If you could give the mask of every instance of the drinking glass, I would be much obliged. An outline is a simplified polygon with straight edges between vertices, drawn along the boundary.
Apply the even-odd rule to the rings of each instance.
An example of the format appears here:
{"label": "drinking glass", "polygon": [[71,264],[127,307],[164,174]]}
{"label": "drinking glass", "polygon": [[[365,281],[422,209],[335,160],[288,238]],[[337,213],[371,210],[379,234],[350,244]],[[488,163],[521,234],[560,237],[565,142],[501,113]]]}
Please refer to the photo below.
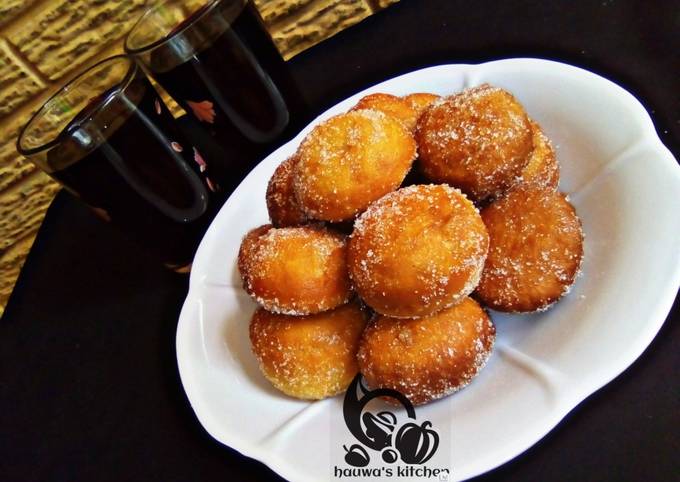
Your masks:
{"label": "drinking glass", "polygon": [[92,208],[102,218],[111,221],[147,247],[149,252],[172,269],[181,270],[189,265],[200,239],[224,197],[200,152],[189,143],[178,128],[173,117],[146,77],[133,60],[126,56],[116,56],[101,61],[76,77],[54,94],[30,120],[21,132],[17,141],[17,150]]}
{"label": "drinking glass", "polygon": [[252,163],[286,137],[293,134],[293,119],[302,115],[303,104],[285,63],[275,46],[252,2],[241,0],[211,0],[206,5],[205,0],[167,0],[156,4],[145,12],[126,37],[125,49],[161,87],[217,139],[227,154],[215,168],[225,182],[236,173],[242,173],[252,168]]}

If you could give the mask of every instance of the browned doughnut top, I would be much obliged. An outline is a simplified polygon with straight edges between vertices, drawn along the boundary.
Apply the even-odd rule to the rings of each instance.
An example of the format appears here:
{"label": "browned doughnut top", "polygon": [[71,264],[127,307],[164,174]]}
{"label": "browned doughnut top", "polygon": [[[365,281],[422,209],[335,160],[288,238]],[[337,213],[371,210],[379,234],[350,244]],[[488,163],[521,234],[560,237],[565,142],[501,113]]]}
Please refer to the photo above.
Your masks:
{"label": "browned doughnut top", "polygon": [[304,211],[312,218],[327,221],[342,221],[352,219],[359,213],[366,209],[371,202],[394,190],[400,185],[410,168],[415,157],[416,150],[414,138],[400,122],[378,111],[372,110],[357,110],[333,117],[315,127],[302,143],[298,151],[299,161],[295,170],[294,186],[297,198]]}
{"label": "browned doughnut top", "polygon": [[374,93],[363,97],[359,101],[351,110],[371,109],[380,111],[398,120],[410,131],[414,130],[418,117],[418,111],[412,108],[411,104],[404,99],[387,93]]}
{"label": "browned doughnut top", "polygon": [[354,302],[340,306],[333,310],[313,315],[298,317],[271,313],[261,308],[255,312],[250,324],[250,337],[252,348],[264,376],[278,389],[291,396],[306,399],[319,399],[335,395],[344,391],[358,372],[356,356],[360,336],[366,324],[367,314]]}
{"label": "browned doughnut top", "polygon": [[307,217],[298,202],[295,196],[293,184],[294,167],[297,161],[296,156],[292,156],[279,165],[270,179],[266,193],[266,201],[269,215],[274,226],[279,227],[294,226],[303,224],[307,221]]}
{"label": "browned doughnut top", "polygon": [[271,312],[299,315],[316,313],[334,308],[346,302],[351,297],[351,290],[346,263],[346,244],[344,236],[317,225],[277,228],[266,226],[258,228],[247,235],[243,240],[239,254],[238,265],[245,290],[261,305]]}
{"label": "browned doughnut top", "polygon": [[357,219],[348,247],[348,267],[357,291],[365,302],[379,313],[397,317],[415,317],[428,315],[456,303],[471,292],[479,280],[488,248],[488,237],[483,223],[474,205],[459,191],[447,185],[413,185],[389,194],[372,204],[366,212]]}
{"label": "browned doughnut top", "polygon": [[532,136],[534,148],[527,164],[522,171],[519,181],[520,183],[534,185],[538,187],[546,187],[556,190],[559,182],[559,167],[553,146],[542,130],[539,124],[530,119],[530,123],[532,131]]}
{"label": "browned doughnut top", "polygon": [[528,187],[515,188],[483,210],[481,214],[489,232],[490,242],[489,253],[479,286],[476,293],[481,302],[497,310],[512,312],[528,312],[545,309],[566,293],[575,280],[581,264],[583,249],[581,225],[573,207],[563,194],[547,188]]}
{"label": "browned doughnut top", "polygon": [[270,224],[266,224],[251,230],[244,236],[240,246],[239,252],[237,260],[238,268],[242,278],[244,277],[244,273],[250,269],[250,265],[253,261],[256,252],[259,245],[259,238],[274,227]]}
{"label": "browned doughnut top", "polygon": [[429,93],[414,93],[404,96],[403,98],[411,107],[411,108],[417,112],[418,118],[428,108],[436,101],[441,98],[438,95]]}
{"label": "browned doughnut top", "polygon": [[420,157],[420,164],[425,176],[436,182],[445,182],[459,188],[476,202],[491,196],[498,196],[513,185],[527,163],[533,148],[531,129],[527,115],[517,100],[508,92],[485,84],[435,102],[419,119],[416,135]]}
{"label": "browned doughnut top", "polygon": [[392,388],[407,396],[413,404],[422,404],[448,395],[467,385],[483,367],[490,356],[495,338],[495,327],[483,309],[472,298],[466,297],[462,302],[428,317],[409,320],[378,316],[370,322],[363,334],[357,356],[360,370],[371,388]]}

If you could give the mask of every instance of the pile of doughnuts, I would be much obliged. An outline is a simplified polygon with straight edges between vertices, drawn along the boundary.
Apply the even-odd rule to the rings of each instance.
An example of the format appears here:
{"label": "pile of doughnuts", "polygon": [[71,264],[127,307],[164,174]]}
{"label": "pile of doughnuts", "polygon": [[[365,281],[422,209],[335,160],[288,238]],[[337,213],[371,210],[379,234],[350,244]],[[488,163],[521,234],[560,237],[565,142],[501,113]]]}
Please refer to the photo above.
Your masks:
{"label": "pile of doughnuts", "polygon": [[246,292],[260,305],[250,322],[250,340],[264,376],[280,391],[297,398],[318,399],[342,393],[359,371],[371,389],[386,388],[398,390],[416,404],[431,402],[463,388],[481,371],[492,353],[496,331],[485,307],[500,311],[525,313],[545,310],[567,293],[579,272],[583,251],[582,225],[567,197],[558,191],[559,168],[552,144],[514,96],[504,90],[486,84],[445,97],[420,92],[402,97],[381,93],[365,96],[351,110],[322,121],[302,141],[296,153],[277,168],[268,185],[266,200],[271,222],[246,234],[239,252],[238,266]]}

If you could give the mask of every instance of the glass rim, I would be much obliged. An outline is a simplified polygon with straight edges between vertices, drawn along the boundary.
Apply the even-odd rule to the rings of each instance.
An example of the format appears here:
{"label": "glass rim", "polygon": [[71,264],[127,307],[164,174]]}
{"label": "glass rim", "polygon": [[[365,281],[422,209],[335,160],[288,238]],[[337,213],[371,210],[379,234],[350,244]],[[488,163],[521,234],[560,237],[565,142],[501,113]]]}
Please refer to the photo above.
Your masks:
{"label": "glass rim", "polygon": [[17,139],[16,144],[17,151],[23,156],[28,157],[50,148],[58,144],[61,140],[63,131],[58,133],[54,138],[38,146],[29,148],[22,146],[22,142],[36,120],[45,114],[46,110],[50,107],[66,92],[76,83],[91,73],[94,69],[98,68],[107,63],[116,62],[123,60],[127,61],[129,67],[126,73],[122,79],[114,85],[115,91],[107,98],[111,99],[117,97],[130,83],[137,71],[138,67],[135,61],[125,54],[118,54],[101,60],[97,62],[78,74],[61,87],[45,101],[41,107],[30,118],[22,128]]}
{"label": "glass rim", "polygon": [[[180,28],[174,31],[172,30],[164,36],[152,42],[137,48],[130,48],[129,42],[133,34],[137,29],[149,16],[160,8],[174,0],[163,0],[154,4],[147,9],[135,23],[125,37],[123,48],[128,55],[135,56],[152,50],[166,43],[195,25],[197,22],[213,11],[216,6],[225,0],[211,0],[201,7],[198,11],[202,10],[198,16]],[[187,18],[188,18],[196,12],[192,12]],[[243,3],[247,3],[245,0]]]}

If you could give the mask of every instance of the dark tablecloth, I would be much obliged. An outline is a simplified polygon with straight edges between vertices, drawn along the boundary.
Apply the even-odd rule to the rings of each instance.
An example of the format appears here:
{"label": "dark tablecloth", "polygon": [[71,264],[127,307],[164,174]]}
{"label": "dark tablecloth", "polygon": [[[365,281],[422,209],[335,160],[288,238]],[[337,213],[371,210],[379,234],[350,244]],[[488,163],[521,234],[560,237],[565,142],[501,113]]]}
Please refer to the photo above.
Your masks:
{"label": "dark tablecloth", "polygon": [[[277,478],[267,467],[213,441],[198,423],[184,394],[177,372],[174,339],[178,315],[188,285],[186,277],[173,274],[150,261],[138,248],[63,192],[51,206],[0,323],[0,481],[265,480]],[[676,2],[616,1],[428,1],[406,0],[290,60],[290,65],[315,114],[359,89],[386,78],[421,67],[442,63],[480,62],[499,58],[530,56],[555,59],[586,68],[611,79],[633,92],[648,108],[662,140],[677,155],[680,136],[680,60],[678,56],[680,16]],[[632,367],[578,406],[548,436],[512,462],[480,478],[484,480],[676,480],[680,471],[680,378],[677,371],[680,366],[680,308],[677,301],[668,319],[653,343]]]}

